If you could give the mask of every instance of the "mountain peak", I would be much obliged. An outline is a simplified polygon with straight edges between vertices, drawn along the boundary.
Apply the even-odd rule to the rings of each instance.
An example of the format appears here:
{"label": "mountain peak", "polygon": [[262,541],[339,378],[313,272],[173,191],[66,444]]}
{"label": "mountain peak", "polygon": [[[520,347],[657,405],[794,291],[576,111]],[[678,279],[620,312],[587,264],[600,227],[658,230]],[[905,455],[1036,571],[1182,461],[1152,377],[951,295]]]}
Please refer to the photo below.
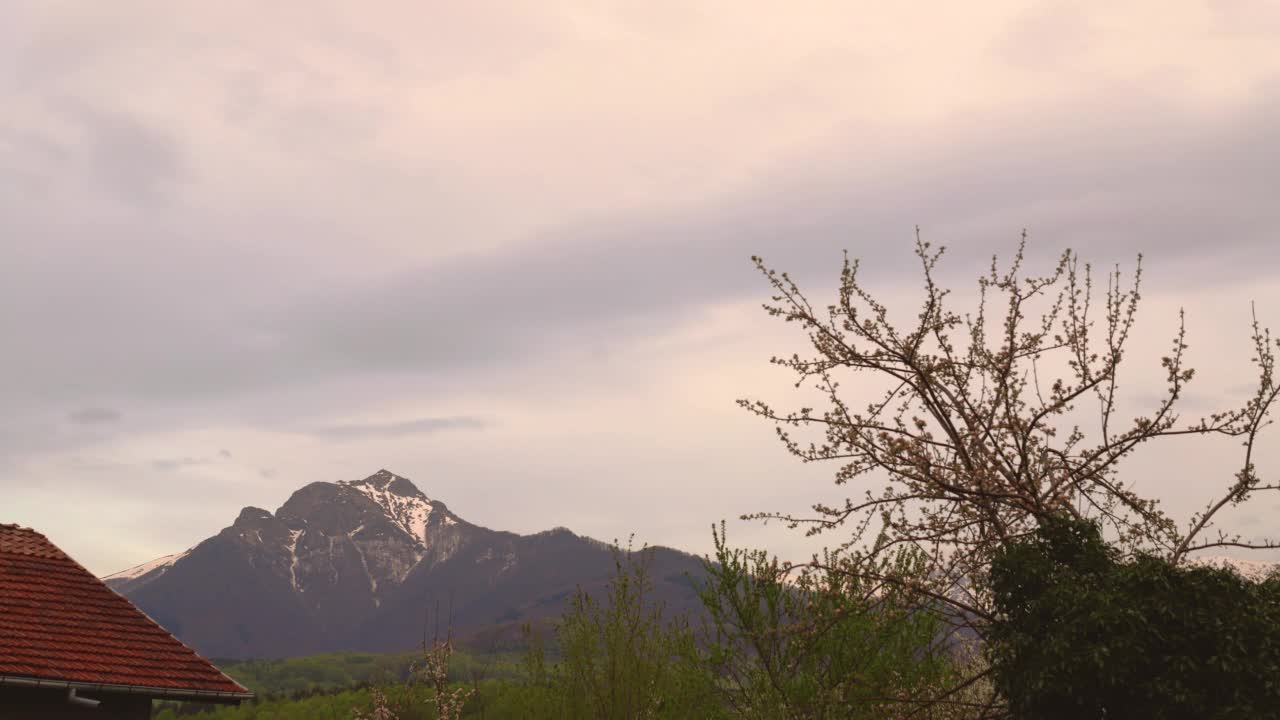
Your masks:
{"label": "mountain peak", "polygon": [[351,481],[338,481],[337,485],[355,488],[369,495],[370,490],[380,494],[385,493],[410,498],[418,498],[429,501],[429,498],[408,479],[384,469],[380,469],[375,473],[361,480]]}
{"label": "mountain peak", "polygon": [[[412,646],[416,628],[421,628],[423,603],[448,593],[459,628],[468,633],[509,621],[538,621],[559,611],[560,599],[578,587],[603,588],[614,566],[609,547],[561,528],[531,537],[492,530],[459,519],[441,502],[427,499],[407,478],[383,469],[361,480],[311,482],[296,490],[275,513],[253,505],[241,511],[235,523],[185,553],[164,557],[111,576],[107,583],[153,617],[161,618],[178,638],[208,655],[220,657],[291,656],[338,650],[399,650]],[[699,572],[700,559],[669,552],[655,557],[654,597],[674,607],[697,601],[687,582],[670,580]]]}
{"label": "mountain peak", "polygon": [[241,525],[247,523],[270,519],[273,517],[272,513],[264,509],[252,506],[246,506],[240,512],[234,524]]}
{"label": "mountain peak", "polygon": [[338,481],[336,484],[340,492],[344,491],[357,493],[381,509],[388,519],[407,533],[418,545],[427,541],[426,531],[429,520],[439,505],[441,518],[435,522],[455,523],[441,503],[435,503],[407,479],[384,469],[362,480],[352,481]]}

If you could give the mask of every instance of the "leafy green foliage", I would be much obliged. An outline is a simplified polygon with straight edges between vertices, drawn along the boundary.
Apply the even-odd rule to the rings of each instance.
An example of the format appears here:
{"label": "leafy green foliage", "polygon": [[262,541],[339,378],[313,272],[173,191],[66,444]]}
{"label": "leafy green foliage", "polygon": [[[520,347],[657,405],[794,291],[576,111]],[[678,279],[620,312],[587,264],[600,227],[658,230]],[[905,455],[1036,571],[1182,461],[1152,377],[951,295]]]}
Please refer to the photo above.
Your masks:
{"label": "leafy green foliage", "polygon": [[651,600],[652,583],[649,573],[653,553],[647,549],[637,553],[615,547],[615,574],[608,584],[606,598],[596,598],[581,589],[573,594],[556,632],[560,661],[549,665],[544,650],[534,637],[528,660],[528,671],[536,691],[530,699],[538,704],[528,718],[567,718],[586,720],[621,720],[633,718],[714,718],[722,715],[714,693],[715,678],[701,661],[687,617],[664,617],[664,606]]}
{"label": "leafy green foliage", "polygon": [[[705,565],[709,579],[699,592],[707,610],[706,649],[709,666],[723,679],[720,687],[727,706],[740,718],[882,718],[908,704],[925,689],[939,686],[952,672],[952,658],[939,641],[943,635],[942,621],[934,609],[914,605],[900,589],[864,583],[850,567],[861,559],[828,552],[816,568],[789,568],[765,552],[728,548],[722,523],[719,533],[713,531],[716,557]],[[918,576],[923,570],[922,558],[905,551],[899,554],[892,569],[900,577]]]}
{"label": "leafy green foliage", "polygon": [[271,697],[292,696],[326,691],[343,690],[382,679],[406,677],[414,653],[379,654],[371,653],[345,652],[278,659],[259,659],[219,661],[218,666],[228,675],[257,694]]}
{"label": "leafy green foliage", "polygon": [[1126,561],[1102,537],[1096,524],[1059,517],[1030,537],[1005,546],[993,563],[991,581],[998,618],[988,637],[988,650],[997,689],[1007,698],[1013,718],[1043,720],[1090,718],[1211,719],[1280,717],[1280,575],[1255,584],[1225,569],[1175,566],[1158,558],[1141,555]]}
{"label": "leafy green foliage", "polygon": [[[339,717],[348,720],[354,716],[351,708],[362,709],[371,705],[369,686],[376,686],[389,702],[400,708],[411,708],[429,701],[429,692],[408,682],[413,664],[421,653],[413,652],[384,654],[345,652],[279,659],[227,660],[216,663],[224,672],[255,692],[257,700],[240,708],[217,707],[205,704],[157,702],[157,717],[171,718],[195,715],[201,719],[236,720],[247,718]],[[509,652],[478,653],[458,651],[452,654],[449,664],[449,676],[453,686],[480,684],[487,692],[486,698],[510,695],[505,686],[523,687],[524,673],[521,654]],[[315,715],[293,715],[297,707]],[[411,710],[405,710],[404,718],[416,717]]]}
{"label": "leafy green foliage", "polygon": [[350,720],[357,710],[369,704],[369,689],[361,689],[313,696],[271,700],[243,705],[239,707],[225,706],[206,706],[193,716],[173,708],[162,708],[153,720],[176,720],[183,717],[193,717],[199,720]]}

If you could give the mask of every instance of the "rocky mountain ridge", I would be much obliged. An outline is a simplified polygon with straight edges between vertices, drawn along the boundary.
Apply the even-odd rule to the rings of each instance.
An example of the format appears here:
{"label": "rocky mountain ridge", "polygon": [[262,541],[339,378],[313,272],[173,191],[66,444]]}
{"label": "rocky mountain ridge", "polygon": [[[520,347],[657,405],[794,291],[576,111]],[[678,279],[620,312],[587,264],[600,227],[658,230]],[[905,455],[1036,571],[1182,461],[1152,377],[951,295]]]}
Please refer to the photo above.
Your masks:
{"label": "rocky mountain ridge", "polygon": [[[167,556],[103,579],[180,638],[209,657],[284,656],[332,650],[400,650],[412,648],[442,613],[460,634],[558,614],[574,587],[600,591],[615,562],[609,546],[562,528],[527,536],[480,527],[455,516],[443,502],[429,498],[407,478],[382,470],[360,481],[314,482],[296,491],[276,512],[247,506],[229,527],[185,552]],[[677,607],[692,607],[697,602],[688,578],[701,572],[701,561],[690,555],[659,547],[654,553],[655,597]]]}

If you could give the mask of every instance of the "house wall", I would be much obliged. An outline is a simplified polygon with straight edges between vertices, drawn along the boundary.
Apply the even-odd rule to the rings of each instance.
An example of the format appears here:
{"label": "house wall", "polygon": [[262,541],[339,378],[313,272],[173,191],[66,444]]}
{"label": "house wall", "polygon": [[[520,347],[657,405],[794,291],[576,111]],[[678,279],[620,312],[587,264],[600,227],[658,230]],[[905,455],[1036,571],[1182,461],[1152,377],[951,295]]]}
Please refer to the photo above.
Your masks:
{"label": "house wall", "polygon": [[151,698],[140,696],[80,693],[81,697],[103,701],[96,709],[78,707],[67,702],[67,690],[59,690],[0,687],[0,720],[150,720]]}

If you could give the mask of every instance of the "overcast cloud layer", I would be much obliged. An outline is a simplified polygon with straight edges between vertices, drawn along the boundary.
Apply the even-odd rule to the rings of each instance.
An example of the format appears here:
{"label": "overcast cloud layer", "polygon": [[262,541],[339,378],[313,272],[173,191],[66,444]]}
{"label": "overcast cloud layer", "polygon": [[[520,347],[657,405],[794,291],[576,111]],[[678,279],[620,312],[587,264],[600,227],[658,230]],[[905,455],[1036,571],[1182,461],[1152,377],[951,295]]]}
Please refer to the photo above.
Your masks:
{"label": "overcast cloud layer", "polygon": [[[913,226],[951,250],[944,273],[962,284],[1028,227],[1036,261],[1071,246],[1104,265],[1146,253],[1150,329],[1134,363],[1158,357],[1179,306],[1186,306],[1204,403],[1247,383],[1247,309],[1280,326],[1280,6],[1261,0],[1113,4],[1092,15],[1071,3],[914,6],[657,2],[276,3],[15,2],[0,7],[0,112],[0,388],[7,405],[0,427],[0,520],[38,527],[94,571],[106,573],[187,547],[230,522],[241,505],[275,507],[301,484],[395,470],[473,522],[527,533],[560,524],[599,538],[626,537],[704,551],[709,522],[761,509],[797,510],[835,495],[828,468],[797,466],[732,400],[754,394],[785,402],[791,387],[765,361],[804,347],[758,311],[768,292],[747,259],[759,253],[822,294],[834,287],[841,249],[863,258],[868,278],[891,297],[911,298]],[[1166,481],[1169,507],[1185,512],[1232,473],[1221,450],[1140,460],[1134,470]],[[808,548],[790,532],[743,523],[734,537],[795,555]],[[1280,531],[1280,505],[1266,498],[1233,519],[1244,532]],[[1280,473],[1272,451],[1259,469]]]}

